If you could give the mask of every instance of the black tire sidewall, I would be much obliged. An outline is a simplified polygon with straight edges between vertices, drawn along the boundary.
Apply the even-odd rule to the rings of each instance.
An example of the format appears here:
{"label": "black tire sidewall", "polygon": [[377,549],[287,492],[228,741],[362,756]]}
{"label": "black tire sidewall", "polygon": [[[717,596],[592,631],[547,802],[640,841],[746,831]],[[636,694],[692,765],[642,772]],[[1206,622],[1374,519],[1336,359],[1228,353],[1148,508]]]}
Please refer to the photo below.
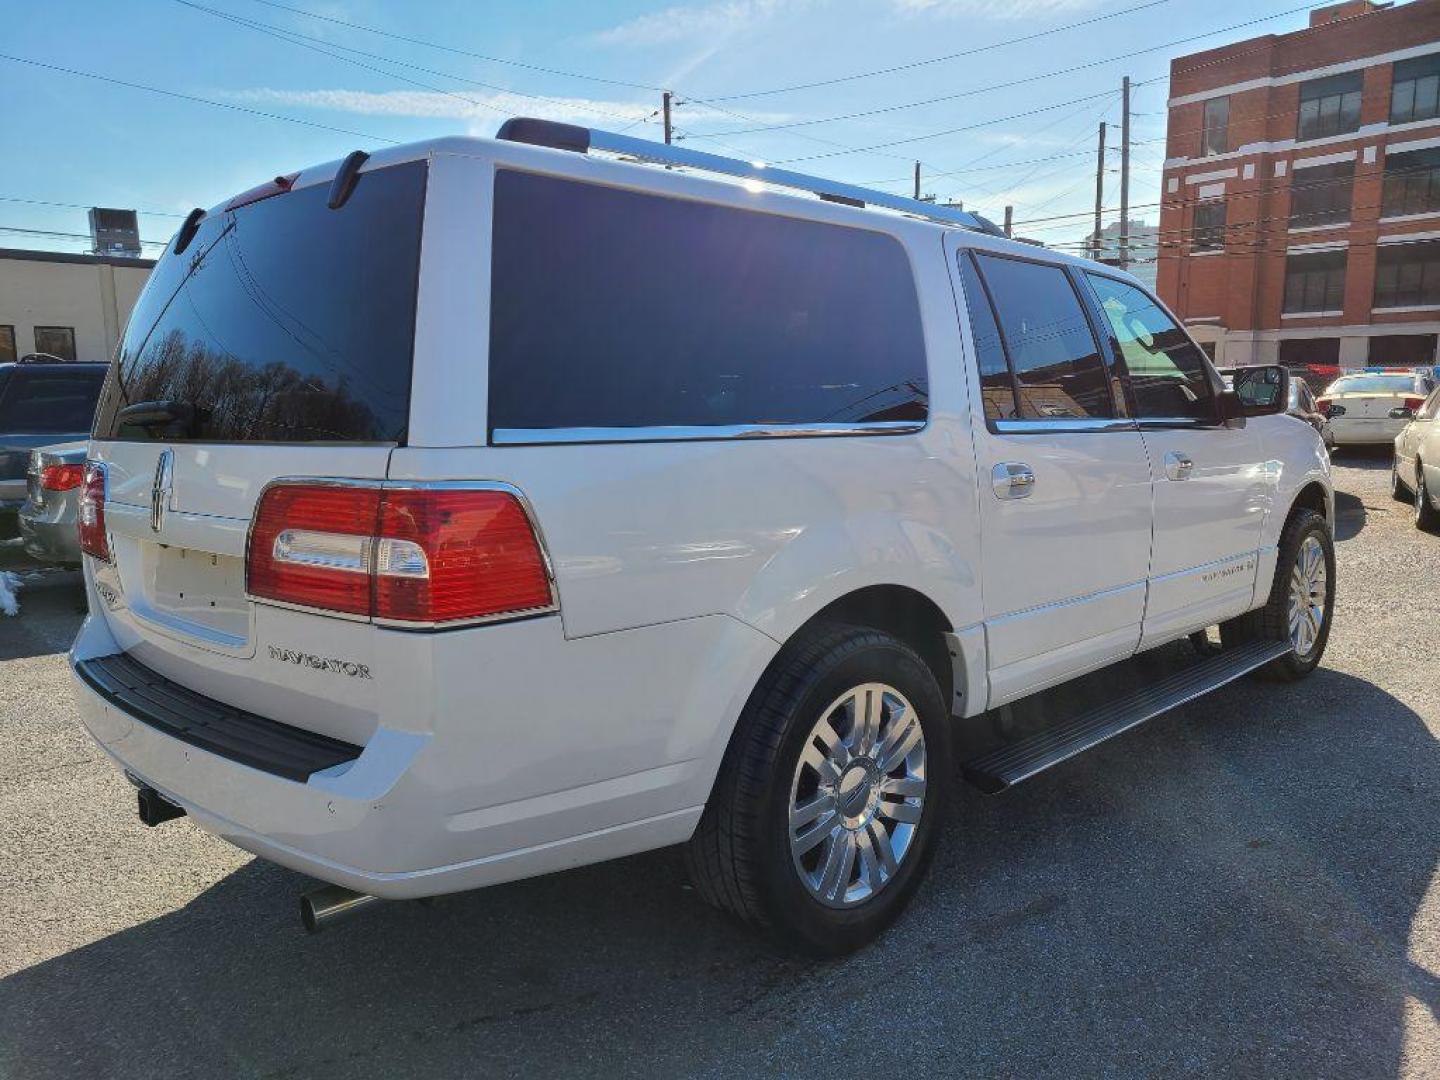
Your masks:
{"label": "black tire sidewall", "polygon": [[[760,805],[758,885],[772,918],[772,929],[784,944],[815,955],[837,955],[852,951],[874,938],[900,913],[917,886],[932,856],[944,813],[945,792],[951,771],[947,716],[943,696],[932,672],[914,651],[889,636],[878,635],[880,640],[860,648],[831,650],[792,706]],[[910,848],[896,875],[876,897],[848,909],[830,908],[811,897],[793,867],[789,846],[788,817],[791,787],[800,754],[821,712],[848,690],[869,681],[887,683],[904,695],[918,713],[926,744],[927,791],[921,819]],[[856,631],[875,638],[873,631]]]}

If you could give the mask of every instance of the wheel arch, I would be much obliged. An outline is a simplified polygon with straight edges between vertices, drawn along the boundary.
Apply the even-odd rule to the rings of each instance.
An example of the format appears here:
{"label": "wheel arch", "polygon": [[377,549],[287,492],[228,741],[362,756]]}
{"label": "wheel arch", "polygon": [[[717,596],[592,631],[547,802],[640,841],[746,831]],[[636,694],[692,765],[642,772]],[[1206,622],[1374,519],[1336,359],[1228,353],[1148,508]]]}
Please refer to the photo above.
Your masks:
{"label": "wheel arch", "polygon": [[1306,509],[1315,511],[1323,517],[1333,532],[1334,522],[1333,494],[1329,488],[1318,479],[1312,479],[1302,486],[1291,502],[1285,518],[1285,523],[1295,516],[1297,510]]}

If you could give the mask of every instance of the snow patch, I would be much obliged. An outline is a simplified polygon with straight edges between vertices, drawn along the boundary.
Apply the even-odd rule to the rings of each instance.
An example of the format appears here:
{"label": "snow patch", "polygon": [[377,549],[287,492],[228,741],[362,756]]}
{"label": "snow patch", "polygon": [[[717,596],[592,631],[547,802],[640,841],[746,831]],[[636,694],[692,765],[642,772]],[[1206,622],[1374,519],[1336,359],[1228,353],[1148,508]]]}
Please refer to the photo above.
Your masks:
{"label": "snow patch", "polygon": [[18,615],[19,609],[18,601],[16,596],[21,584],[18,575],[8,571],[0,570],[0,614],[12,617]]}

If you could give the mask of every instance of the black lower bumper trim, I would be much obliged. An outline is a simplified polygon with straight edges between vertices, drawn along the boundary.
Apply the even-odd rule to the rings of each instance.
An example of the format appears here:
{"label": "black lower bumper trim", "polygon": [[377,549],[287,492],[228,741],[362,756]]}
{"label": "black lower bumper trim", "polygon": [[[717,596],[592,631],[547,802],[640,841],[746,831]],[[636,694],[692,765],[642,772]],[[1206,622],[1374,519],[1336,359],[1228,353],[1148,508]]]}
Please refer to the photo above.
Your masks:
{"label": "black lower bumper trim", "polygon": [[363,748],[272,720],[218,702],[179,685],[143,665],[124,653],[76,662],[75,668],[80,677],[107,701],[131,717],[170,736],[217,755],[292,780],[304,782],[312,774],[358,758]]}

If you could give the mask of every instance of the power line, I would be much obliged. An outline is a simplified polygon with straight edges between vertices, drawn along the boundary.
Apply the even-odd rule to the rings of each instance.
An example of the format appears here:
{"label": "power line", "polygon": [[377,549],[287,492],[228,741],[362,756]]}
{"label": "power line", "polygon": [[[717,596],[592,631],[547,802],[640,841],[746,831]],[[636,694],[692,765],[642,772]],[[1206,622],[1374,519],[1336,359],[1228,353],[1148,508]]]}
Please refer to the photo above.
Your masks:
{"label": "power line", "polygon": [[564,77],[662,93],[666,88],[648,84],[587,74],[533,64],[508,58],[480,53],[427,40],[391,32],[281,3],[276,0],[253,0],[269,7],[329,23],[411,44],[491,62]]}
{"label": "power line", "polygon": [[716,132],[719,137],[729,137],[859,119],[956,100],[1001,89],[1006,89],[1090,69],[1147,54],[1167,50],[1179,45],[1226,33],[1308,10],[1312,4],[1278,13],[1260,17],[1136,50],[1003,82],[992,83],[962,91],[906,103],[830,116],[750,128]]}
{"label": "power line", "polygon": [[722,95],[709,95],[706,99],[707,103],[738,100],[830,86],[919,68],[975,55],[1012,45],[1023,43],[1127,15],[1164,4],[1170,0],[1151,0],[1149,2],[1040,31],[949,54],[833,78],[762,90]]}
{"label": "power line", "polygon": [[[93,241],[93,237],[87,234],[53,230],[38,229],[25,227],[0,225],[0,232],[20,234],[31,236],[55,239],[71,239],[89,242]],[[142,246],[165,247],[168,241],[139,240]]]}
{"label": "power line", "polygon": [[0,60],[7,61],[147,92],[180,100],[207,105],[262,118],[284,121],[312,128],[398,146],[400,141],[371,134],[286,115],[215,100],[82,70],[44,62],[30,58],[0,53]]}
{"label": "power line", "polygon": [[[89,210],[99,203],[83,204],[37,199],[25,197],[0,195],[0,201],[68,209],[76,209]],[[155,216],[177,218],[183,218],[187,215],[179,213],[139,209],[134,212],[146,216]]]}

